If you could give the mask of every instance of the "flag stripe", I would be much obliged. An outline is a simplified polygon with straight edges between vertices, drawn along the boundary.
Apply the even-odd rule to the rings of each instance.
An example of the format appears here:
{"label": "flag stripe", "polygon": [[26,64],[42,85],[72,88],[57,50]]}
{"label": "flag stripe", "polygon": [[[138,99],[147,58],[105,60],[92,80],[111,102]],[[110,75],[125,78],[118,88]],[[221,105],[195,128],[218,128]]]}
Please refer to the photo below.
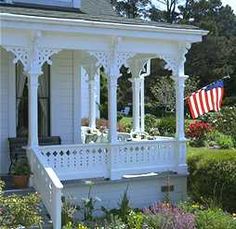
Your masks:
{"label": "flag stripe", "polygon": [[190,112],[192,118],[194,119],[201,115],[202,115],[209,112],[210,111],[219,111],[222,104],[223,94],[224,94],[223,81],[219,80],[197,91],[187,98],[187,102]]}

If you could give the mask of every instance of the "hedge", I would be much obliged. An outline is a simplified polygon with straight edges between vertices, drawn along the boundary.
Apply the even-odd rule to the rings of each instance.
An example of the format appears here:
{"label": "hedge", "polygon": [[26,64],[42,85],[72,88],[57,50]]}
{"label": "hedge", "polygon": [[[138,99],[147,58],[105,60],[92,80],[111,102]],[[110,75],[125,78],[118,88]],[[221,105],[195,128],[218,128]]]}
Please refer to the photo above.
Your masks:
{"label": "hedge", "polygon": [[217,200],[222,206],[226,210],[232,212],[236,212],[236,150],[218,150],[214,149],[212,150],[201,148],[195,149],[189,148],[188,161],[189,170],[188,185],[188,190],[191,197],[196,201],[201,201],[209,199],[213,200]]}

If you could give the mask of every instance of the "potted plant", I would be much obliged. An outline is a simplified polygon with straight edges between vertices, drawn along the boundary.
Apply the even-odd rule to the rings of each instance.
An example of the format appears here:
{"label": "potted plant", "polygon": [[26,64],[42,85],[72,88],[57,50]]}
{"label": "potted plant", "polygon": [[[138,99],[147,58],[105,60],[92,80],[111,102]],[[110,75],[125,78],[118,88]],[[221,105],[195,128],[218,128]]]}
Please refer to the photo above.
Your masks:
{"label": "potted plant", "polygon": [[13,165],[11,171],[12,177],[12,181],[14,185],[18,188],[26,188],[28,185],[29,177],[31,172],[30,169],[29,165],[27,161],[28,160],[22,160],[24,161],[18,160]]}

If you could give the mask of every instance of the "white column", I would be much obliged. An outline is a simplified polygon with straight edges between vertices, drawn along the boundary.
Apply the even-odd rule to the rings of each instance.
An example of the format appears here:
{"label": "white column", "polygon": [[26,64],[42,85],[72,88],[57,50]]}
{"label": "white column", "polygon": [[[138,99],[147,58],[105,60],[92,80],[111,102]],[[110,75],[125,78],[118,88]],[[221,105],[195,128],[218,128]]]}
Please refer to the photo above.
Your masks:
{"label": "white column", "polygon": [[32,71],[30,71],[26,74],[28,74],[28,119],[28,147],[33,148],[38,146],[38,78],[41,73]]}
{"label": "white column", "polygon": [[140,85],[141,83],[140,88],[140,106],[141,112],[140,112],[141,128],[141,132],[144,132],[145,130],[145,101],[144,86],[144,77],[143,77],[139,80],[141,80]]}
{"label": "white column", "polygon": [[181,140],[185,140],[184,121],[184,94],[185,80],[189,77],[185,75],[181,75],[174,78],[175,82],[176,90],[176,139]]}
{"label": "white column", "polygon": [[109,142],[112,143],[116,143],[117,141],[117,76],[111,74],[108,78],[108,110],[109,128]]}
{"label": "white column", "polygon": [[133,132],[140,132],[140,78],[136,77],[133,77],[131,80],[132,84],[133,98]]}
{"label": "white column", "polygon": [[187,174],[186,152],[186,141],[184,127],[184,86],[185,81],[188,77],[189,76],[179,74],[175,77],[172,78],[175,80],[176,92],[176,164],[177,168],[176,171],[181,174]]}
{"label": "white column", "polygon": [[89,74],[89,82],[88,80],[89,88],[89,124],[90,128],[95,129],[96,127],[96,97],[95,92],[96,94],[95,89],[95,75],[93,75]]}

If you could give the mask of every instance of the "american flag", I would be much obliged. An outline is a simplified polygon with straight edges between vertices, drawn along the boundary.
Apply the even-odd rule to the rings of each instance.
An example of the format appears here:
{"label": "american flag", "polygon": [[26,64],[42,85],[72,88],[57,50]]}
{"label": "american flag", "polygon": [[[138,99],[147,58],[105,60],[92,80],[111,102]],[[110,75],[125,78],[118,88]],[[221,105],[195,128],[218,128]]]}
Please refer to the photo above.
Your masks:
{"label": "american flag", "polygon": [[223,80],[219,80],[202,88],[187,98],[187,102],[191,116],[194,120],[195,119],[199,116],[209,112],[210,111],[219,111],[222,103],[222,100],[224,92],[224,85]]}

